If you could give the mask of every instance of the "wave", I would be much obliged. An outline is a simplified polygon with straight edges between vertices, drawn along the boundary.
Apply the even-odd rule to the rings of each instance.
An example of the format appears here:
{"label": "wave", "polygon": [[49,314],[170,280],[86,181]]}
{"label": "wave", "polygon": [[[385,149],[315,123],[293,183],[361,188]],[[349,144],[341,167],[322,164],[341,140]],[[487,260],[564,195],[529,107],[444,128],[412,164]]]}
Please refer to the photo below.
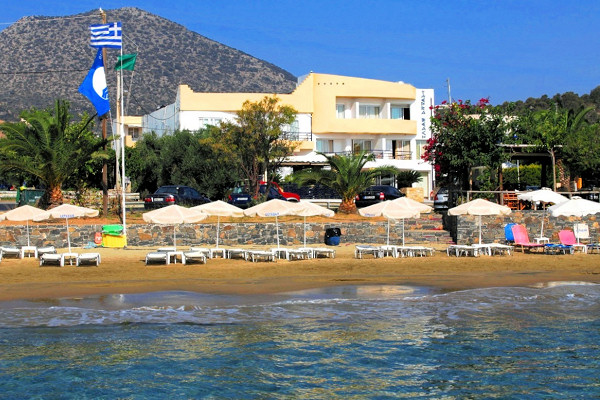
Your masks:
{"label": "wave", "polygon": [[508,318],[522,312],[541,315],[560,315],[566,317],[591,313],[600,316],[600,285],[581,282],[552,282],[524,288],[520,287],[474,289],[443,293],[436,292],[429,288],[387,285],[346,286],[272,295],[248,296],[226,296],[187,292],[166,292],[135,294],[121,294],[83,298],[71,298],[43,301],[27,301],[5,302],[0,306],[0,328],[41,327],[62,327],[86,325],[146,324],[194,324],[203,325],[253,323],[279,321],[294,323],[301,321],[364,321],[383,320],[412,321],[422,319],[458,320],[471,318],[475,315],[488,314]]}

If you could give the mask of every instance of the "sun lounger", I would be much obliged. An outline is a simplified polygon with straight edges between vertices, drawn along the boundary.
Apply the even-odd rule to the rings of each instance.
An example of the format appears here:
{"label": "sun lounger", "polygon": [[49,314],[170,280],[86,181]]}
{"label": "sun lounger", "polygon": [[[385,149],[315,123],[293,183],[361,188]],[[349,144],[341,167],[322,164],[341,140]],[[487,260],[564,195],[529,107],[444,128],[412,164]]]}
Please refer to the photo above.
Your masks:
{"label": "sun lounger", "polygon": [[219,256],[222,258],[226,258],[227,256],[227,250],[224,248],[219,248],[210,248],[209,250],[209,254],[211,259]]}
{"label": "sun lounger", "polygon": [[169,258],[167,252],[163,251],[159,251],[155,252],[151,252],[146,254],[145,263],[147,265],[151,263],[159,263],[168,265],[169,263]]}
{"label": "sun lounger", "polygon": [[187,264],[197,262],[199,263],[206,264],[207,260],[207,258],[204,252],[194,251],[190,251],[186,252],[183,252],[182,261],[183,264]]}
{"label": "sun lounger", "polygon": [[38,257],[37,247],[35,246],[22,246],[20,250],[21,252],[21,258],[25,258],[26,254],[29,258],[30,257],[33,255],[34,259]]}
{"label": "sun lounger", "polygon": [[39,247],[37,250],[38,257],[39,257],[44,254],[56,254],[56,250],[54,246],[46,246],[44,247]]}
{"label": "sun lounger", "polygon": [[577,242],[574,232],[570,230],[561,230],[558,235],[560,240],[561,244],[566,246],[570,246],[574,252],[578,250],[583,253],[587,253],[587,245],[583,244]]}
{"label": "sun lounger", "polygon": [[21,250],[15,247],[2,246],[4,247],[0,247],[0,251],[2,252],[3,256],[4,257],[8,257],[21,258]]}
{"label": "sun lounger", "polygon": [[275,253],[273,251],[255,250],[249,250],[248,253],[248,258],[253,262],[262,261],[271,261],[276,262],[277,257]]}
{"label": "sun lounger", "polygon": [[60,255],[62,258],[62,263],[64,266],[68,260],[69,264],[69,265],[73,265],[73,263],[74,261],[76,266],[78,262],[79,254],[77,253],[61,253]]}
{"label": "sun lounger", "polygon": [[227,249],[227,258],[231,259],[238,258],[243,258],[244,260],[248,260],[248,256],[247,251],[246,249],[236,248],[229,248],[231,249]]}
{"label": "sun lounger", "polygon": [[51,253],[43,253],[43,254],[39,256],[39,264],[40,266],[44,266],[50,264],[52,264],[57,265],[61,267],[64,266],[64,261],[61,254]]}
{"label": "sun lounger", "polygon": [[377,246],[363,245],[359,245],[355,246],[355,258],[363,259],[363,255],[371,255],[375,258],[379,258],[383,257],[383,252],[381,248],[382,247]]}
{"label": "sun lounger", "polygon": [[490,247],[491,255],[495,255],[497,254],[502,255],[506,254],[507,255],[512,255],[514,248],[514,246],[497,243],[491,243],[487,245]]}
{"label": "sun lounger", "polygon": [[571,246],[567,246],[562,244],[556,244],[546,243],[544,249],[545,254],[555,255],[558,254],[572,254],[573,250]]}
{"label": "sun lounger", "polygon": [[77,262],[77,266],[88,265],[93,265],[97,266],[99,265],[101,261],[101,257],[99,253],[83,253],[78,255]]}
{"label": "sun lounger", "polygon": [[453,255],[457,257],[464,256],[471,256],[478,257],[481,253],[481,249],[475,246],[465,245],[450,245],[447,249],[447,255],[449,256]]}
{"label": "sun lounger", "polygon": [[302,247],[298,249],[300,250],[309,251],[310,253],[310,258],[317,258],[321,256],[323,257],[330,258],[335,258],[335,249],[323,248],[306,247]]}
{"label": "sun lounger", "polygon": [[526,248],[528,251],[537,250],[544,251],[544,244],[540,243],[534,243],[530,242],[528,234],[525,226],[518,224],[512,225],[512,230],[514,237],[514,247],[520,247],[522,252],[524,252]]}

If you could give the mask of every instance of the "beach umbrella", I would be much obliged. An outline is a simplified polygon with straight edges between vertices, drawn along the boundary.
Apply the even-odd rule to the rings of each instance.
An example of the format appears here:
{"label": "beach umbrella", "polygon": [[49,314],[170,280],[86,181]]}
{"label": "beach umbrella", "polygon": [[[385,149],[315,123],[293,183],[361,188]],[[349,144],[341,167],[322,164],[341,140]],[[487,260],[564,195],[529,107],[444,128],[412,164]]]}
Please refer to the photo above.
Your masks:
{"label": "beach umbrella", "polygon": [[244,215],[254,217],[252,216],[269,217],[275,217],[276,227],[277,247],[280,247],[278,224],[278,216],[295,215],[299,215],[295,213],[300,212],[300,211],[294,203],[277,199],[273,199],[259,204],[244,210]]}
{"label": "beach umbrella", "polygon": [[68,251],[71,252],[71,248],[69,228],[69,218],[90,217],[95,217],[99,215],[99,211],[94,209],[68,204],[64,204],[38,214],[32,218],[35,221],[40,221],[50,219],[64,218],[66,222],[68,245]]}
{"label": "beach umbrella", "polygon": [[216,247],[219,247],[220,216],[229,217],[243,217],[244,215],[243,210],[235,206],[220,200],[219,200],[203,204],[198,206],[192,207],[191,210],[196,210],[200,211],[205,214],[211,216],[217,216],[218,219],[217,228]]}
{"label": "beach umbrella", "polygon": [[36,216],[45,210],[28,205],[23,205],[2,214],[0,214],[0,220],[19,221],[26,221],[27,237],[28,241],[27,246],[30,246],[30,237],[28,223],[31,220]]}
{"label": "beach umbrella", "polygon": [[332,217],[336,214],[334,211],[311,202],[303,200],[298,201],[295,205],[298,209],[295,214],[296,215],[304,217],[303,228],[303,239],[304,247],[306,247],[306,217],[311,216],[317,216]]}
{"label": "beach umbrella", "polygon": [[[537,203],[539,202],[547,204],[547,203],[560,204],[565,202],[570,199],[556,192],[555,192],[548,188],[541,188],[541,189],[533,191],[521,193],[517,195],[517,199],[524,201],[529,201],[533,203]],[[544,226],[544,222],[546,214],[547,207],[543,207],[544,211],[542,216],[541,229],[540,237],[543,237]]]}
{"label": "beach umbrella", "polygon": [[481,244],[482,238],[481,216],[486,215],[507,215],[511,213],[511,208],[497,204],[484,199],[475,199],[471,201],[450,209],[448,211],[448,215],[474,215],[478,216],[479,234],[479,244]]}
{"label": "beach umbrella", "polygon": [[207,218],[208,215],[198,210],[194,210],[181,206],[175,204],[153,210],[142,214],[143,219],[145,222],[168,225],[173,225],[173,246],[176,247],[176,225],[187,223],[195,223],[203,220]]}
{"label": "beach umbrella", "polygon": [[405,218],[419,218],[421,211],[426,212],[431,211],[431,207],[426,206],[421,203],[414,201],[417,205],[406,202],[397,201],[405,198],[399,198],[399,199],[383,201],[370,206],[359,209],[359,214],[368,217],[377,217],[382,216],[387,218],[387,239],[386,244],[389,245],[390,219],[402,219],[402,245],[404,246],[405,239],[404,230],[404,222]]}
{"label": "beach umbrella", "polygon": [[556,217],[561,216],[576,216],[581,217],[593,214],[600,213],[600,203],[584,199],[578,196],[573,196],[571,199],[565,202],[551,206],[548,209],[552,216]]}

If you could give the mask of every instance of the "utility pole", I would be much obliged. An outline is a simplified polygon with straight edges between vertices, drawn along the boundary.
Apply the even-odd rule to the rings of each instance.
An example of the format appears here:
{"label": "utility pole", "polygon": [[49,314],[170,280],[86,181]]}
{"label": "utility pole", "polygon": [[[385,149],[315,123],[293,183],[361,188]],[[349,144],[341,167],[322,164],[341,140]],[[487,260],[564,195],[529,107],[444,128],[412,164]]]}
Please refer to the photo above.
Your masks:
{"label": "utility pole", "polygon": [[[108,215],[108,169],[107,162],[104,158],[103,162],[102,173],[102,184],[103,198],[103,215],[106,219]],[[102,137],[105,142],[107,137],[107,129],[106,125],[107,121],[106,117],[101,120],[102,132]],[[102,47],[102,52],[105,74],[106,77],[106,48]],[[102,19],[102,23],[105,24],[107,23],[106,13],[100,8],[100,12]],[[105,143],[103,149],[105,151],[107,150],[106,143]]]}
{"label": "utility pole", "polygon": [[450,82],[450,78],[447,78],[447,82],[448,96],[448,102],[449,104],[452,103],[451,90]]}

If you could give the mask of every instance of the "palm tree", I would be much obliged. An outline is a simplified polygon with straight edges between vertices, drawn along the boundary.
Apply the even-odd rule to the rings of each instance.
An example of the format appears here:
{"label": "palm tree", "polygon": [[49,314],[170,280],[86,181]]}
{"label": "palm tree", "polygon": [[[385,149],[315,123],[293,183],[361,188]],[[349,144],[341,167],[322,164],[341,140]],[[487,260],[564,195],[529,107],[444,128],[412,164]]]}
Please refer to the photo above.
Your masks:
{"label": "palm tree", "polygon": [[334,155],[332,156],[321,153],[326,159],[331,169],[320,169],[316,170],[310,169],[299,171],[294,174],[294,178],[299,185],[310,183],[319,183],[328,187],[336,191],[342,199],[339,209],[340,213],[356,213],[357,209],[354,200],[357,194],[374,184],[375,178],[384,174],[395,174],[399,172],[397,168],[389,166],[384,166],[371,169],[363,169],[366,163],[375,159],[374,155],[363,151],[356,154],[344,155]]}
{"label": "palm tree", "polygon": [[13,123],[7,122],[0,125],[0,130],[6,136],[0,140],[0,173],[11,171],[21,171],[36,177],[46,186],[45,200],[52,207],[63,203],[62,188],[63,182],[93,159],[107,157],[101,151],[104,141],[94,137],[92,132],[87,129],[93,117],[79,123],[71,124],[71,117],[69,113],[69,102],[57,100],[53,111],[32,109],[21,113],[21,122]]}

